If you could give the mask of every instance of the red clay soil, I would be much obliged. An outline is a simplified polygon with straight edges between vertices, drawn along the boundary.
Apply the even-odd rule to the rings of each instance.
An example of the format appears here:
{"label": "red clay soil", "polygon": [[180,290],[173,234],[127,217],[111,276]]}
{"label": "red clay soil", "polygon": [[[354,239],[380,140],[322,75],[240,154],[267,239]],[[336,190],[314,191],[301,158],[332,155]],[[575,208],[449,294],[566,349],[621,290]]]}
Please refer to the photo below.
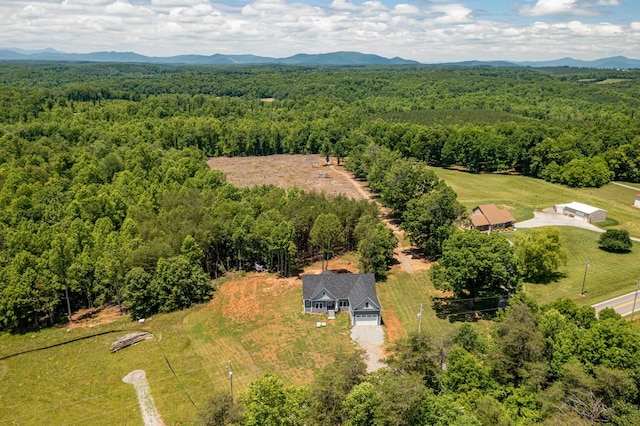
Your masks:
{"label": "red clay soil", "polygon": [[120,312],[118,306],[112,306],[105,308],[97,308],[80,310],[71,315],[72,321],[65,326],[68,328],[90,328],[99,325],[112,323],[122,316],[127,314]]}

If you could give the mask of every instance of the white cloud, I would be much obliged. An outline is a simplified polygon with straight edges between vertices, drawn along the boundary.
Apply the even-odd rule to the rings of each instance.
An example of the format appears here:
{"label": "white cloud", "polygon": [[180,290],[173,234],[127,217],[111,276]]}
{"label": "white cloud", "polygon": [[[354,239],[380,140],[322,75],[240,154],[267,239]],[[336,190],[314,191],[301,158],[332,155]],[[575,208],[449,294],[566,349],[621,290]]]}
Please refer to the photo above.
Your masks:
{"label": "white cloud", "polygon": [[400,4],[396,4],[392,11],[398,14],[414,15],[418,15],[420,13],[420,9],[416,6],[402,3]]}
{"label": "white cloud", "polygon": [[565,15],[594,15],[594,12],[582,6],[575,0],[538,0],[534,6],[525,5],[520,8],[520,14],[528,16],[542,16]]}
{"label": "white cloud", "polygon": [[104,9],[106,13],[110,14],[114,14],[127,15],[135,12],[134,6],[127,2],[123,1],[118,1],[107,5]]}
{"label": "white cloud", "polygon": [[598,0],[598,2],[597,4],[601,6],[617,6],[621,5],[621,1],[619,0]]}
{"label": "white cloud", "polygon": [[64,0],[61,4],[68,6],[87,6],[104,5],[108,4],[112,2],[112,0]]}
{"label": "white cloud", "polygon": [[472,11],[464,6],[459,4],[449,4],[451,5],[434,6],[430,9],[435,17],[433,21],[438,24],[456,24],[469,23],[473,21],[473,17],[471,15]]}
{"label": "white cloud", "polygon": [[151,0],[150,4],[153,6],[166,7],[171,7],[169,8],[178,7],[187,7],[202,4],[209,3],[205,0]]}
{"label": "white cloud", "polygon": [[[585,59],[617,55],[638,57],[637,48],[640,37],[640,21],[621,23],[598,22],[581,12],[590,4],[594,9],[598,0],[529,1],[529,12],[538,22],[517,21],[516,17],[484,11],[480,14],[471,8],[472,0],[406,2],[402,0],[396,4],[374,0],[333,0],[330,4],[308,3],[304,0],[246,0],[239,2],[216,0],[0,0],[0,16],[7,17],[0,26],[0,47],[35,49],[50,47],[69,52],[84,52],[100,50],[132,51],[151,56],[167,56],[180,54],[249,53],[267,56],[283,57],[299,53],[319,53],[340,50],[353,50],[390,57],[399,56],[426,62],[442,62],[472,59],[501,59],[512,60],[545,59],[569,56]],[[614,0],[599,0],[612,7]]]}
{"label": "white cloud", "polygon": [[29,4],[20,11],[18,15],[23,18],[37,18],[42,16],[46,14],[47,10],[43,7],[35,5]]}

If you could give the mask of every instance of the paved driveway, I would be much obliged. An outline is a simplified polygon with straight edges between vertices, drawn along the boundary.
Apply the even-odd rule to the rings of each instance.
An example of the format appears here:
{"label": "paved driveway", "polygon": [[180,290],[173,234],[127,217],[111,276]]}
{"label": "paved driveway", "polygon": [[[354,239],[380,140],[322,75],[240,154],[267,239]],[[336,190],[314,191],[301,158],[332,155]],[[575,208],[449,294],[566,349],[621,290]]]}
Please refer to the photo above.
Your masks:
{"label": "paved driveway", "polygon": [[[547,226],[568,226],[577,227],[594,231],[600,233],[604,233],[605,230],[579,219],[570,217],[559,213],[554,212],[552,208],[549,208],[542,211],[534,211],[534,218],[514,224],[516,228],[533,228]],[[640,238],[630,237],[632,241],[640,242]]]}
{"label": "paved driveway", "polygon": [[534,218],[524,221],[515,223],[516,228],[531,228],[547,226],[569,226],[587,229],[601,233],[605,232],[603,229],[579,219],[570,217],[553,211],[553,209],[546,209],[542,211],[534,211]]}
{"label": "paved driveway", "polygon": [[375,371],[385,366],[386,365],[379,360],[383,358],[382,347],[384,343],[384,333],[381,326],[369,325],[356,325],[351,328],[351,338],[367,353],[367,371],[370,372]]}

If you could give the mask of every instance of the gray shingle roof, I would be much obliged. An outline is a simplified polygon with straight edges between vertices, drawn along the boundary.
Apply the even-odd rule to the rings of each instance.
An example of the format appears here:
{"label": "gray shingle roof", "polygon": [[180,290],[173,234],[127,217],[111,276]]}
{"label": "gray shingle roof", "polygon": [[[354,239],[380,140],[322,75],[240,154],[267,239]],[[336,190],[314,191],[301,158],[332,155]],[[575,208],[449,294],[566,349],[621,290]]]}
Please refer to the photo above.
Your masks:
{"label": "gray shingle roof", "polygon": [[329,271],[323,271],[323,273],[315,275],[302,275],[303,293],[303,299],[307,300],[312,298],[322,290],[325,289],[339,299],[349,299],[350,306],[356,306],[363,302],[368,298],[376,305],[380,306],[376,291],[374,274],[336,274]]}

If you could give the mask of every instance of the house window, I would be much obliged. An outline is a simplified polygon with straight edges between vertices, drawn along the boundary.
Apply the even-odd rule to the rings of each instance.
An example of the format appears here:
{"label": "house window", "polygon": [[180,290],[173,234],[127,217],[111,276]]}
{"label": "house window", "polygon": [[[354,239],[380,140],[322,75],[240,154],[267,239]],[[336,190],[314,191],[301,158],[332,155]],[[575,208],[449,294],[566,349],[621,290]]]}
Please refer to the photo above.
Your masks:
{"label": "house window", "polygon": [[306,300],[305,303],[305,307],[309,308],[310,306],[311,308],[311,302],[310,300]]}
{"label": "house window", "polygon": [[365,308],[369,308],[369,303],[367,302],[366,301]]}
{"label": "house window", "polygon": [[348,307],[349,305],[349,304],[348,300],[342,300],[339,302],[339,306],[342,307]]}
{"label": "house window", "polygon": [[324,307],[324,303],[322,302],[316,302],[315,305],[315,309],[323,309]]}

